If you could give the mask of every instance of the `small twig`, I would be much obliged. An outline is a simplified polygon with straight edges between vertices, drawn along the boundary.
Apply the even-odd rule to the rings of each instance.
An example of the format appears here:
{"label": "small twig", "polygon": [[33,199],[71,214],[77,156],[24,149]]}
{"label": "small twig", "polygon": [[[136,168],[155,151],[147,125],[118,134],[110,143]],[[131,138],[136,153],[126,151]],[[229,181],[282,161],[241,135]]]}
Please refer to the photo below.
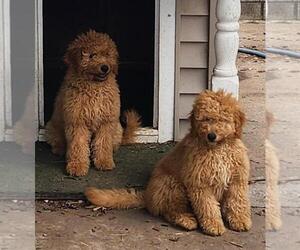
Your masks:
{"label": "small twig", "polygon": [[172,237],[174,238],[169,238],[169,240],[173,242],[177,242],[179,239],[179,237]]}
{"label": "small twig", "polygon": [[159,232],[160,230],[156,227],[152,227],[152,230],[157,231]]}
{"label": "small twig", "polygon": [[232,241],[226,241],[226,240],[224,241],[232,245],[236,246],[240,248],[243,248],[243,245]]}
{"label": "small twig", "polygon": [[248,122],[257,122],[259,121],[255,120],[247,119]]}
{"label": "small twig", "polygon": [[89,245],[81,241],[80,243],[83,245],[88,247]]}
{"label": "small twig", "polygon": [[266,181],[267,180],[263,177],[256,177],[258,178],[254,178],[248,181],[250,182],[247,183],[251,184],[255,184],[254,183]]}
{"label": "small twig", "polygon": [[94,207],[96,208],[91,209],[95,212],[99,210],[101,210],[101,212],[105,212],[106,210],[106,208],[104,207]]}

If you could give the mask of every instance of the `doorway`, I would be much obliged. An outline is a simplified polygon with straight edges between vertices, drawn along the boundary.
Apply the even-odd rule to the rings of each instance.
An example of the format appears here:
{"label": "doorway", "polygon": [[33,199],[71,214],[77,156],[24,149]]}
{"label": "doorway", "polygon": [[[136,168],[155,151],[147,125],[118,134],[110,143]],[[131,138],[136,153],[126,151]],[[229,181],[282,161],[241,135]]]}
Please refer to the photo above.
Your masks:
{"label": "doorway", "polygon": [[156,127],[153,123],[155,119],[154,114],[155,105],[154,101],[155,69],[155,43],[155,27],[156,23],[155,0],[147,0],[143,1],[137,0],[126,1],[118,0],[68,0],[64,1],[54,0],[43,0],[42,11],[42,43],[43,57],[42,62],[43,74],[42,83],[43,89],[39,91],[42,97],[40,100],[40,128],[51,118],[55,97],[63,79],[66,69],[62,59],[65,51],[69,43],[80,33],[93,29],[99,32],[104,32],[109,34],[117,45],[120,57],[118,80],[121,93],[121,111],[132,108],[136,109],[142,117],[144,127]]}

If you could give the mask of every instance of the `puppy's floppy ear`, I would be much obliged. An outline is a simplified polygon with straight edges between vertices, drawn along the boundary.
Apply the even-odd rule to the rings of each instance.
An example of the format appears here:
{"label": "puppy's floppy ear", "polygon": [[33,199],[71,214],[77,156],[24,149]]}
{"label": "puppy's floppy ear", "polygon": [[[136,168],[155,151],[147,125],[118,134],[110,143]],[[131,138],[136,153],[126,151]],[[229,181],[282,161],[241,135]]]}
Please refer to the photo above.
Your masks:
{"label": "puppy's floppy ear", "polygon": [[189,114],[189,115],[188,119],[191,125],[192,132],[195,128],[195,117],[194,110],[192,110]]}
{"label": "puppy's floppy ear", "polygon": [[246,120],[245,113],[239,109],[238,108],[235,112],[234,117],[235,131],[235,135],[238,137],[236,138],[241,138],[242,136],[242,130]]}
{"label": "puppy's floppy ear", "polygon": [[64,62],[67,66],[74,65],[78,62],[78,58],[80,53],[81,53],[81,50],[79,48],[73,47],[69,47],[66,52],[63,58]]}

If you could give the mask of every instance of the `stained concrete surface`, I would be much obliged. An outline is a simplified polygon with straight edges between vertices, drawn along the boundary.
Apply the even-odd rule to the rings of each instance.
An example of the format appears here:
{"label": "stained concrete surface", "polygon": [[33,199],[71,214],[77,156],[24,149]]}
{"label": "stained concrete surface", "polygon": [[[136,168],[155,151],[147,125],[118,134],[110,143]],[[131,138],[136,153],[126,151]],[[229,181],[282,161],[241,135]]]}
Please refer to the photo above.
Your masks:
{"label": "stained concrete surface", "polygon": [[50,152],[50,147],[44,143],[40,143],[37,145],[36,170],[36,191],[37,197],[53,197],[57,196],[61,197],[76,196],[80,195],[87,186],[96,186],[102,188],[107,188],[130,187],[141,188],[145,186],[155,163],[161,158],[173,147],[174,143],[154,144],[139,144],[126,146],[122,146],[115,154],[114,159],[115,159],[116,167],[113,171],[102,172],[97,170],[91,165],[87,176],[81,177],[72,177],[67,174],[65,170],[65,162],[64,158],[52,155]]}

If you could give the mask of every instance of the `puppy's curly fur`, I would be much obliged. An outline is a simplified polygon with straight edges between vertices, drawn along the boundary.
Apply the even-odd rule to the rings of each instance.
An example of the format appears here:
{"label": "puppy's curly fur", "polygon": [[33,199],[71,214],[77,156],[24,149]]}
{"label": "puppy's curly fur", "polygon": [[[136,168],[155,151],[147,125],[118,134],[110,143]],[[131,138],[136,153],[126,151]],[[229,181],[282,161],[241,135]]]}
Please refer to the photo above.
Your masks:
{"label": "puppy's curly fur", "polygon": [[116,76],[118,72],[118,52],[115,44],[110,37],[106,34],[90,31],[86,33],[78,36],[69,46],[64,56],[64,60],[68,67],[63,83],[56,98],[53,115],[46,127],[46,135],[47,141],[52,147],[53,153],[62,155],[66,152],[67,164],[66,168],[69,175],[81,176],[86,175],[89,167],[90,143],[94,165],[97,169],[108,170],[113,169],[115,165],[113,159],[113,150],[118,148],[121,143],[125,144],[133,142],[135,133],[140,125],[140,119],[136,112],[128,110],[125,114],[125,119],[127,123],[127,127],[123,130],[119,121],[120,115],[120,101],[119,88],[116,80]]}
{"label": "puppy's curly fur", "polygon": [[179,144],[156,165],[145,192],[124,189],[114,190],[107,190],[92,188],[86,190],[85,195],[90,202],[99,206],[115,208],[129,208],[139,206],[145,206],[151,214],[163,216],[168,221],[189,230],[196,229],[199,225],[205,233],[216,236],[224,233],[225,229],[222,217],[227,221],[230,228],[237,231],[245,231],[250,229],[251,223],[250,201],[248,195],[249,161],[246,148],[241,140],[242,130],[245,121],[245,117],[236,100],[232,96],[221,91],[216,92],[206,91],[201,93],[195,101],[191,115],[191,130]]}

